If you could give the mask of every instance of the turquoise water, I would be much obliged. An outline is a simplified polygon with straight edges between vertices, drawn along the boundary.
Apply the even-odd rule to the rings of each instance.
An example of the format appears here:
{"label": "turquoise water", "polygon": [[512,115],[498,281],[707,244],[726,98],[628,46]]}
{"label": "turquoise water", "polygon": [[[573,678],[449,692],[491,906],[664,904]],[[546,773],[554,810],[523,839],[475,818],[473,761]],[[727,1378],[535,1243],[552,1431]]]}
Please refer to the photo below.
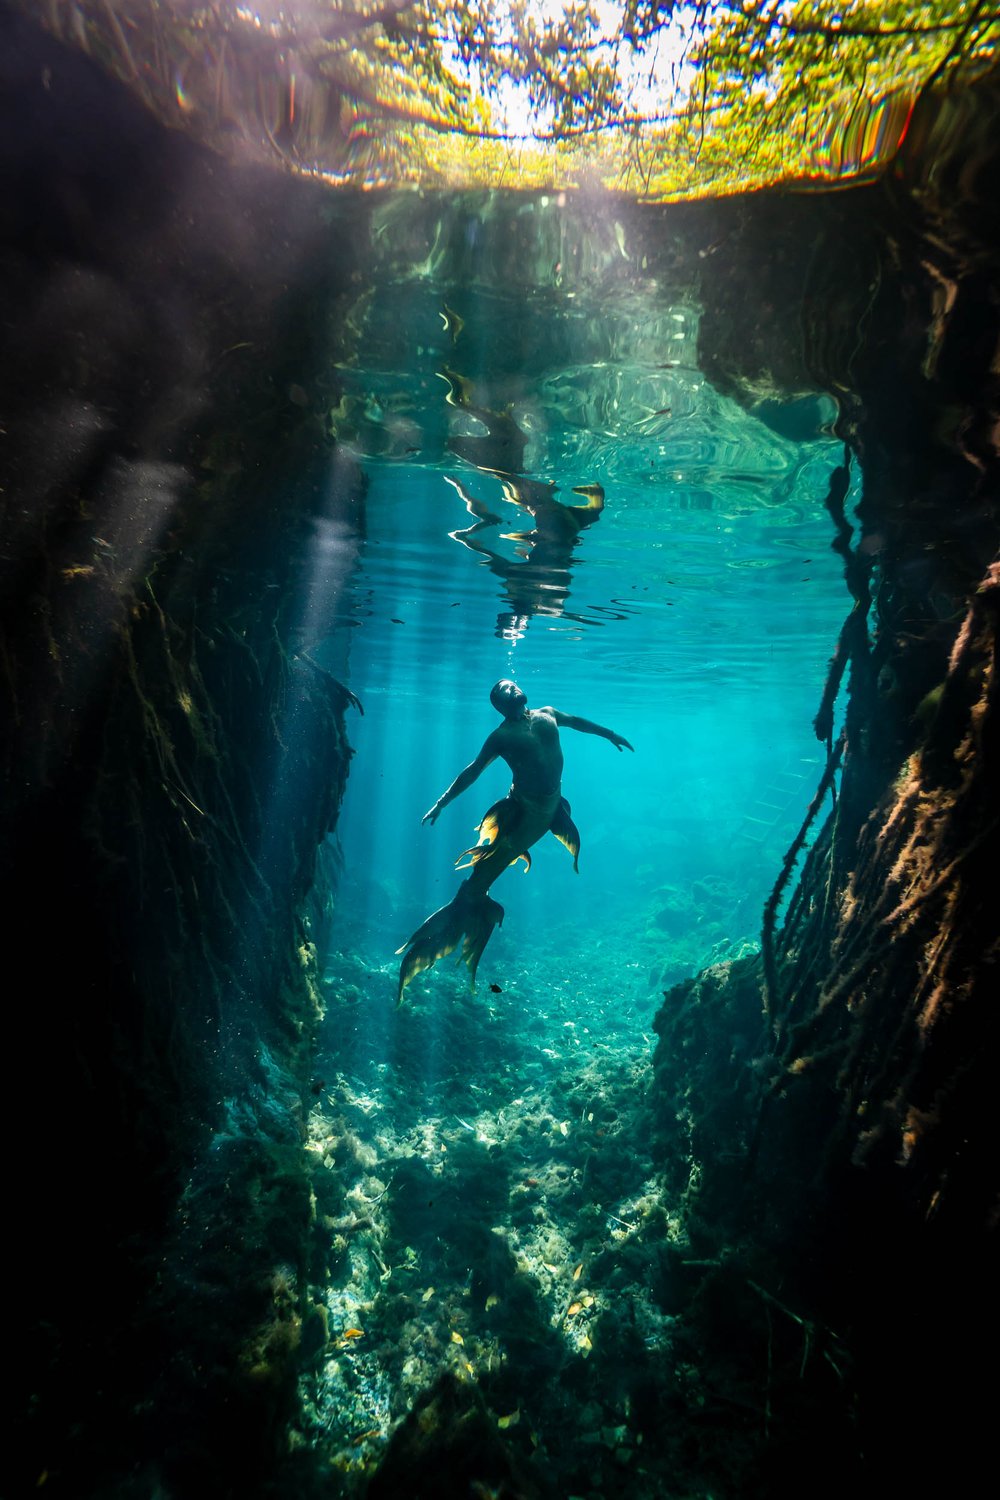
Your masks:
{"label": "turquoise water", "polygon": [[[333,416],[342,443],[369,475],[366,533],[330,615],[312,601],[313,656],[348,681],[365,709],[350,725],[356,753],[337,837],[343,864],[326,973],[327,1019],[311,1126],[319,1205],[333,1237],[335,1273],[321,1290],[331,1343],[303,1390],[310,1442],[325,1447],[350,1488],[377,1464],[390,1428],[444,1370],[473,1381],[512,1444],[560,1494],[623,1493],[658,1495],[678,1454],[639,1413],[641,1386],[653,1412],[670,1400],[672,1319],[662,1281],[663,1245],[685,1242],[681,1206],[661,1200],[642,1114],[655,1011],[673,982],[756,948],[763,904],[816,786],[822,755],[810,728],[845,602],[823,497],[842,450],[825,429],[833,410],[807,399],[756,416],[716,393],[697,368],[697,306],[663,295],[646,307],[632,294],[532,298],[416,277],[380,287],[358,317],[358,359],[337,372],[345,392]],[[605,740],[563,729],[564,789],[583,839],[579,870],[551,836],[534,847],[531,872],[512,866],[491,888],[507,915],[485,949],[474,994],[450,957],[415,979],[396,1009],[397,947],[459,887],[454,862],[510,779],[499,760],[430,827],[420,819],[499,722],[487,695],[500,677],[514,677],[534,707],[550,704],[613,729],[636,748],[619,752]],[[582,504],[573,487],[601,485],[606,507],[563,551],[503,535],[533,530],[537,519],[504,496],[552,483],[557,504]]]}
{"label": "turquoise water", "polygon": [[[380,291],[362,335],[363,363],[339,372],[363,420],[346,436],[369,473],[367,533],[329,662],[346,649],[350,682],[366,711],[353,727],[357,752],[339,831],[350,877],[342,895],[375,955],[393,948],[458,886],[452,867],[485,809],[508,789],[507,769],[498,761],[429,828],[420,819],[499,721],[487,698],[496,679],[514,677],[535,707],[549,704],[613,728],[636,746],[633,756],[593,737],[564,732],[564,788],[583,838],[579,877],[554,839],[538,846],[531,872],[509,871],[493,891],[509,915],[488,949],[490,978],[503,983],[540,941],[555,950],[560,972],[577,967],[592,944],[633,940],[660,897],[710,880],[718,899],[698,915],[705,934],[681,932],[690,966],[756,938],[762,904],[818,776],[819,750],[811,730],[827,662],[845,606],[822,498],[841,447],[821,432],[793,443],[715,392],[697,369],[697,308],[685,302],[645,314],[631,296],[585,312],[571,299],[534,312],[526,301],[473,290],[460,298],[464,323],[453,345],[440,310],[460,300],[454,289],[409,281]],[[531,548],[503,536],[534,527],[533,517],[503,498],[501,478],[447,448],[471,435],[475,458],[493,456],[484,421],[447,399],[453,388],[441,370],[461,372],[480,411],[505,409],[525,436],[524,473],[557,486],[556,503],[581,504],[572,487],[599,483],[606,508],[566,551],[565,567],[539,566]],[[645,996],[649,956],[641,940],[619,982],[631,999]],[[451,479],[500,521],[478,532]]]}

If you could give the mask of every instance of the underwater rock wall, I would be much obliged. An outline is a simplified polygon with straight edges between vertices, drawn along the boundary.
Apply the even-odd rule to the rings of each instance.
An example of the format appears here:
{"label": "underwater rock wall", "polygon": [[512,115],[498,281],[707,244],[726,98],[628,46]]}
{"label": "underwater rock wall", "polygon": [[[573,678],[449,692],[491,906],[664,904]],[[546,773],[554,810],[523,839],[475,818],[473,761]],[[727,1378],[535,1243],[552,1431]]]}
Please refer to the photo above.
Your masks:
{"label": "underwater rock wall", "polygon": [[6,1121],[16,1163],[11,1275],[25,1338],[15,1340],[17,1442],[8,1449],[6,1491],[67,1494],[252,1493],[266,1470],[293,1381],[312,1208],[301,1145],[311,1039],[318,1010],[314,937],[306,911],[318,845],[335,823],[350,756],[343,720],[350,694],[309,660],[310,605],[344,581],[363,516],[360,473],[333,448],[321,413],[336,396],[329,371],[338,300],[355,274],[350,242],[336,243],[319,194],[270,174],[234,172],[156,126],[122,90],[0,8],[0,285],[4,438],[0,696],[2,700],[2,908],[7,941],[7,1057],[23,1088]]}
{"label": "underwater rock wall", "polygon": [[[750,403],[819,386],[839,397],[839,431],[864,481],[856,534],[843,513],[847,473],[833,475],[828,498],[833,544],[843,557],[849,606],[815,727],[830,759],[811,814],[822,820],[779,930],[774,917],[793,865],[790,857],[765,913],[763,957],[713,969],[669,992],[659,1014],[654,1099],[661,1165],[685,1200],[694,1253],[703,1263],[687,1314],[704,1339],[724,1333],[766,1385],[774,1452],[782,1402],[813,1361],[833,1372],[827,1404],[848,1405],[863,1471],[894,1485],[973,1473],[985,1456],[989,1398],[978,1373],[997,1335],[994,1276],[1000,1184],[990,1119],[998,1031],[995,978],[1000,936],[991,890],[1000,850],[997,785],[997,651],[1000,605],[998,212],[997,85],[987,79],[977,91],[921,102],[910,145],[891,180],[840,198],[745,211],[733,254],[757,252],[761,305],[780,306],[799,337],[770,342],[762,319],[740,315],[736,286],[713,264],[701,350],[713,378]],[[834,707],[846,683],[842,730]]]}

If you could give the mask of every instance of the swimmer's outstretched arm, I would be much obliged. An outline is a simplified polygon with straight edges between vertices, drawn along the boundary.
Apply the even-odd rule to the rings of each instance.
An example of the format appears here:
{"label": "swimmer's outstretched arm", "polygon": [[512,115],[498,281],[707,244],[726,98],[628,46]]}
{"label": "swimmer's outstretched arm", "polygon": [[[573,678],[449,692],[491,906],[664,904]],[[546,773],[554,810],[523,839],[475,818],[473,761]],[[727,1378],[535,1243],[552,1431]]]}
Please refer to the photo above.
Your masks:
{"label": "swimmer's outstretched arm", "polygon": [[494,735],[490,734],[475,760],[460,772],[453,782],[422,818],[421,823],[434,823],[442,809],[476,781],[480,775],[497,757],[498,752],[493,744]]}
{"label": "swimmer's outstretched arm", "polygon": [[624,748],[635,750],[630,742],[613,731],[584,718],[563,713],[553,708],[552,714],[558,727],[563,727],[598,736],[606,739],[620,751]]}

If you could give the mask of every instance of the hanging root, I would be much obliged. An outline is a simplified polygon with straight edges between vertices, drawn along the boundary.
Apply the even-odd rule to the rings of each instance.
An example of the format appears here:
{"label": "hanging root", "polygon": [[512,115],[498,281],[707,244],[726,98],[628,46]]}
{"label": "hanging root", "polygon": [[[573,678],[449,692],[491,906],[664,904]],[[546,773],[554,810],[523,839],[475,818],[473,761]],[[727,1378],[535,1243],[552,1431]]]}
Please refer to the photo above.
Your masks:
{"label": "hanging root", "polygon": [[832,470],[825,505],[837,529],[831,547],[843,558],[845,579],[854,603],[841,629],[833,656],[830,661],[820,705],[814,720],[816,738],[826,744],[828,756],[832,753],[834,709],[848,662],[857,670],[870,665],[867,635],[867,619],[871,604],[869,560],[850,544],[854,529],[847,520],[844,507],[850,484],[850,449],[845,445],[843,465]]}
{"label": "hanging root", "polygon": [[801,826],[783,860],[781,870],[764,908],[762,932],[762,952],[764,972],[764,1013],[777,1019],[780,1003],[780,985],[775,951],[774,934],[777,912],[783,893],[810,828],[838,769],[845,745],[845,736],[843,731],[829,757],[818,787]]}
{"label": "hanging root", "polygon": [[[956,640],[933,722],[904,774],[865,825],[854,849],[854,869],[828,902],[796,907],[796,931],[782,936],[798,950],[785,1010],[797,1001],[803,1013],[781,1038],[782,1077],[819,1071],[842,1099],[835,1136],[845,1160],[870,1161],[874,1152],[908,1169],[926,1213],[939,1213],[953,1191],[971,1193],[987,1217],[993,1172],[978,1110],[988,1094],[992,1052],[999,1032],[991,965],[1000,961],[993,891],[1000,850],[996,789],[1000,775],[1000,559],[987,570]],[[773,1016],[780,1005],[774,919],[800,833],[765,909],[763,953],[767,999]],[[831,939],[824,934],[834,901],[839,921]],[[831,775],[844,743],[843,734],[823,778]]]}

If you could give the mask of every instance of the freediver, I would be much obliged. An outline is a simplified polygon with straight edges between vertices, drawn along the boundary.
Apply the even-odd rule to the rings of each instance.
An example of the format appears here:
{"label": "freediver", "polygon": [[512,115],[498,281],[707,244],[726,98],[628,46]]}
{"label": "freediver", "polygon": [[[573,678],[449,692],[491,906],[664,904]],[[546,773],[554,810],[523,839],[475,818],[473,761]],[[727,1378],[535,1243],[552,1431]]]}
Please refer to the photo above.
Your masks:
{"label": "freediver", "polygon": [[405,953],[400,969],[398,1002],[411,979],[463,943],[462,955],[473,984],[479,960],[494,927],[503,921],[503,908],[487,894],[491,884],[520,857],[530,870],[529,848],[549,830],[571,852],[577,873],[580,837],[571,817],[570,805],[560,791],[564,761],[558,729],[567,728],[605,738],[618,750],[634,747],[617,733],[582,717],[566,714],[550,706],[530,710],[524,693],[512,680],[500,680],[490,692],[490,702],[504,720],[486,739],[480,751],[425,814],[421,822],[433,824],[444,807],[469,788],[496,758],[504,759],[512,773],[512,785],[506,796],[491,806],[478,826],[480,843],[459,856],[456,866],[471,871],[452,901],[429,916],[397,953]]}

